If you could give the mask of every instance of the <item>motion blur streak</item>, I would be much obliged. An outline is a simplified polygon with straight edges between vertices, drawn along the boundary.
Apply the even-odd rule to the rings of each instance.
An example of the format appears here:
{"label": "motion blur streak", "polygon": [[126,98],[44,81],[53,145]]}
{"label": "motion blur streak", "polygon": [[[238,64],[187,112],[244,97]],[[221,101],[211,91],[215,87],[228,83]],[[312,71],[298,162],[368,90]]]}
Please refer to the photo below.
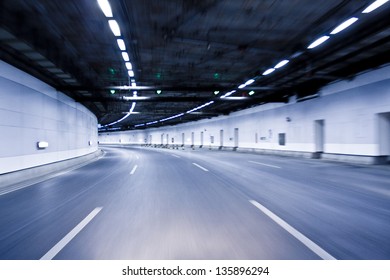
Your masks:
{"label": "motion blur streak", "polygon": [[[91,213],[91,209],[101,207],[101,211],[58,252],[54,259],[321,259],[317,255],[267,215],[252,205],[249,201],[256,201],[336,259],[390,259],[390,185],[389,166],[361,166],[331,163],[323,161],[206,150],[176,150],[142,147],[103,147],[107,154],[98,161],[37,184],[0,196],[0,259],[38,259],[44,255]],[[196,163],[209,171],[204,171],[192,163]],[[136,165],[138,171],[130,173]],[[265,165],[255,164],[251,162],[260,162]]]}

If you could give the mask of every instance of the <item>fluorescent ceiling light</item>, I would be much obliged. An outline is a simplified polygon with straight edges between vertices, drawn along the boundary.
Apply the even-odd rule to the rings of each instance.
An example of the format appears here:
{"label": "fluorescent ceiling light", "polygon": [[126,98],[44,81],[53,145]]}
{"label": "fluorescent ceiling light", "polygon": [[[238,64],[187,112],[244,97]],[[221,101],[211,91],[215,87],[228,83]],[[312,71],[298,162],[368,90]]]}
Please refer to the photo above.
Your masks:
{"label": "fluorescent ceiling light", "polygon": [[283,60],[281,61],[273,67],[276,69],[280,68],[284,66],[288,63],[289,63],[289,60]]}
{"label": "fluorescent ceiling light", "polygon": [[143,96],[138,96],[133,94],[133,96],[123,96],[122,99],[126,101],[134,101],[145,100],[149,100],[150,98],[151,97]]}
{"label": "fluorescent ceiling light", "polygon": [[248,80],[245,84],[245,85],[249,85],[255,82],[255,80],[253,79]]}
{"label": "fluorescent ceiling light", "polygon": [[226,97],[231,95],[236,92],[236,90],[232,90],[234,91],[231,91],[227,93],[220,97],[221,98],[226,98]]}
{"label": "fluorescent ceiling light", "polygon": [[112,10],[110,5],[108,1],[106,0],[98,0],[98,3],[105,16],[111,18],[109,17],[113,17]]}
{"label": "fluorescent ceiling light", "polygon": [[109,20],[108,22],[110,27],[112,31],[115,36],[121,36],[121,34],[119,26],[116,20]]}
{"label": "fluorescent ceiling light", "polygon": [[[137,102],[132,102],[131,108],[130,108],[128,113],[125,116],[118,120],[111,123],[107,124],[102,127],[104,127],[116,124],[122,121],[128,117],[132,114],[134,109],[135,109],[136,103]],[[115,129],[114,127],[113,129]],[[117,129],[119,129],[118,127]]]}
{"label": "fluorescent ceiling light", "polygon": [[329,36],[324,36],[320,37],[320,38],[316,40],[307,47],[308,49],[312,49],[320,45],[330,38]]}
{"label": "fluorescent ceiling light", "polygon": [[250,91],[248,94],[251,96],[252,95],[256,92],[254,91]]}
{"label": "fluorescent ceiling light", "polygon": [[332,34],[333,35],[338,33],[347,28],[359,19],[355,17],[353,17],[345,21],[335,28],[330,34]]}
{"label": "fluorescent ceiling light", "polygon": [[123,39],[117,39],[118,47],[119,45],[120,50],[125,51],[126,49],[126,47]]}
{"label": "fluorescent ceiling light", "polygon": [[271,68],[267,70],[261,75],[267,75],[275,71],[275,68]]}
{"label": "fluorescent ceiling light", "polygon": [[378,8],[387,2],[389,1],[387,0],[378,0],[374,2],[370,5],[364,10],[363,9],[362,13],[369,13]]}
{"label": "fluorescent ceiling light", "polygon": [[134,77],[134,71],[133,70],[129,70],[128,73],[128,74],[130,77]]}
{"label": "fluorescent ceiling light", "polygon": [[125,65],[128,70],[132,70],[132,64],[130,62],[126,62]]}
{"label": "fluorescent ceiling light", "polygon": [[122,52],[122,56],[125,62],[126,60],[128,63],[129,59],[129,56],[127,52]]}
{"label": "fluorescent ceiling light", "polygon": [[241,89],[247,86],[245,85],[247,84],[242,84],[237,87],[240,89]]}

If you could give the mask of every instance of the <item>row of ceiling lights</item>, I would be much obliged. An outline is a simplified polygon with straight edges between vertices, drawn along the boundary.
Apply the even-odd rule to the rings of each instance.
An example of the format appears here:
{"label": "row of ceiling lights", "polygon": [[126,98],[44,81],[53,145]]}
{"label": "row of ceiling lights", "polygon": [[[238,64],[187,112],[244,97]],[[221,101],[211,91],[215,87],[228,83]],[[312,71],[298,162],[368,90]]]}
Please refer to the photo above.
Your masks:
{"label": "row of ceiling lights", "polygon": [[[353,17],[345,21],[340,24],[329,33],[329,35],[325,35],[317,39],[308,45],[307,49],[312,49],[320,45],[329,39],[330,35],[334,35],[344,30],[350,26],[359,19],[357,17]],[[370,13],[384,4],[390,0],[376,0],[361,12],[364,14]],[[296,57],[293,56],[289,59],[285,59],[276,64],[275,66],[264,71],[262,75],[265,76],[270,74],[277,69],[281,68],[289,63],[291,59]],[[150,125],[180,117],[184,115],[185,113],[179,114],[162,120],[150,122],[149,123],[136,125],[135,127],[139,127],[147,125]],[[189,114],[208,106],[214,103],[214,101],[211,101],[195,108],[187,111],[186,114]],[[238,86],[239,89],[245,88],[247,86],[253,84],[256,80],[256,78],[253,78]],[[223,99],[235,93],[237,90],[233,90],[226,93],[219,98]],[[252,95],[256,92],[251,91],[247,94]],[[213,92],[217,95],[219,93]]]}
{"label": "row of ceiling lights", "polygon": [[[356,17],[352,17],[340,24],[329,33],[329,35],[324,35],[314,41],[307,46],[307,49],[313,49],[320,45],[329,39],[331,35],[335,35],[344,30],[350,26],[359,19]],[[264,71],[262,74],[264,76],[268,75],[272,73],[276,70],[283,67],[290,62],[290,60],[297,57],[297,55],[294,55],[288,59],[285,59],[276,64],[275,66]],[[376,0],[360,13],[366,14],[371,12],[378,8],[390,0]],[[255,78],[249,80],[245,83],[238,86],[239,90],[255,82]]]}
{"label": "row of ceiling lights", "polygon": [[[329,33],[329,35],[325,35],[317,39],[307,46],[307,49],[312,49],[320,45],[329,39],[330,35],[334,35],[344,30],[350,26],[359,19],[356,17],[351,17],[350,19],[346,20],[340,24]],[[190,114],[211,105],[215,101],[210,101],[193,109],[189,110],[185,113],[181,113],[167,118],[156,121],[135,125],[135,127],[141,127],[151,125],[173,119],[181,117],[186,114]],[[290,59],[285,59],[276,64],[275,66],[266,70],[262,73],[262,77],[270,74],[276,70],[288,64],[290,60],[297,57],[293,55]],[[367,14],[375,10],[390,0],[376,0],[360,13]],[[247,86],[253,84],[256,80],[257,76],[256,78],[250,79],[243,84],[238,86],[239,89],[245,88]],[[224,94],[219,98],[225,98],[235,93],[236,91],[235,89]],[[247,94],[252,95],[256,92],[251,91]],[[120,120],[109,125],[114,124],[126,118],[127,116]],[[108,1],[98,0],[98,2],[106,2]],[[220,92],[214,92],[216,95]]]}
{"label": "row of ceiling lights", "polygon": [[[134,76],[135,76],[132,64],[128,53],[126,50],[126,45],[122,37],[120,28],[118,22],[114,19],[113,14],[110,3],[106,0],[97,0],[98,3],[101,9],[104,14],[108,19],[108,23],[110,28],[112,32],[116,38],[117,44],[118,46],[125,64],[125,66],[128,72],[128,75],[131,79],[131,86],[136,87],[137,85]],[[129,110],[125,116],[120,119],[101,127],[105,127],[113,125],[123,121],[132,114],[136,106],[136,102],[132,102],[132,104]],[[134,97],[138,96],[136,90],[133,94]]]}

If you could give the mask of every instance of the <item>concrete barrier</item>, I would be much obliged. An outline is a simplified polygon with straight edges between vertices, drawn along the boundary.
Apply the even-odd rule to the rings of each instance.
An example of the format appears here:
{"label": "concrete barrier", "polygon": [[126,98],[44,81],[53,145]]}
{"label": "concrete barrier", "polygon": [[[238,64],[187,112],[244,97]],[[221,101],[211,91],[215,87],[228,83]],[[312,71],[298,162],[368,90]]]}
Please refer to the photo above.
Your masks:
{"label": "concrete barrier", "polygon": [[97,159],[103,155],[103,150],[99,150],[90,154],[66,160],[44,165],[8,173],[0,175],[0,193],[19,184],[28,185],[33,184],[36,180],[41,181],[45,179],[53,176],[57,173],[66,171],[78,168],[91,162]]}

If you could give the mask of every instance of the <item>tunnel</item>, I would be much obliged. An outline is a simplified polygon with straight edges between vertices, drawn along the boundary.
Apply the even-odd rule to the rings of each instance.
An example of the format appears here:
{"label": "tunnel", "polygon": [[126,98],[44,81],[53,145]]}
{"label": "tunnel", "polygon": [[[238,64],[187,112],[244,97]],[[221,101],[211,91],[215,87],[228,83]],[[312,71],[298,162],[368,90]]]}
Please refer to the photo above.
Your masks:
{"label": "tunnel", "polygon": [[49,1],[2,0],[0,15],[0,260],[9,260],[390,260],[390,31],[389,27],[390,5],[387,1],[226,1],[210,0],[202,1],[88,0]]}

